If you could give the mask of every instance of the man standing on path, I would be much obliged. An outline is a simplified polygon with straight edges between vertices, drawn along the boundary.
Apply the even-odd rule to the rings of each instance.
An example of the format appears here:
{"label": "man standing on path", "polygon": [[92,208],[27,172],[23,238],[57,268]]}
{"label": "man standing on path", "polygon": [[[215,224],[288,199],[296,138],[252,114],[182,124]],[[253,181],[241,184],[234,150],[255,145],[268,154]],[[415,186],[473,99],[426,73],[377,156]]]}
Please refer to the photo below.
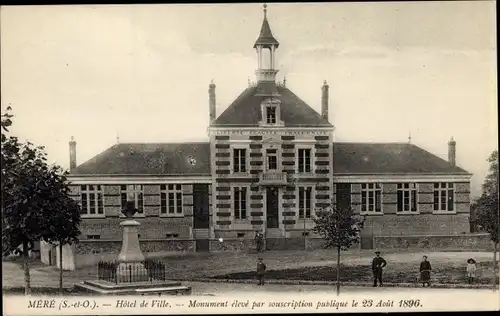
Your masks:
{"label": "man standing on path", "polygon": [[387,264],[387,262],[380,256],[380,252],[376,250],[375,255],[376,255],[372,262],[372,269],[374,276],[374,283],[373,287],[377,287],[377,280],[382,288],[383,284],[382,277],[383,269]]}
{"label": "man standing on path", "polygon": [[263,263],[263,259],[262,258],[258,258],[257,269],[256,268],[258,283],[258,285],[264,285],[264,277],[266,269],[266,265]]}

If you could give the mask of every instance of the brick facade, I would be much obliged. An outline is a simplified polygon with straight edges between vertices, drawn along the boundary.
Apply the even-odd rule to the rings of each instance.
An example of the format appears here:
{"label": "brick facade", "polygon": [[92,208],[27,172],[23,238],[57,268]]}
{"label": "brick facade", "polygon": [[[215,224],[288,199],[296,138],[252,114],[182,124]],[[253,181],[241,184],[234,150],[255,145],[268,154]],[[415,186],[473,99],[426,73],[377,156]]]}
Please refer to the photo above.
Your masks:
{"label": "brick facade", "polygon": [[[180,192],[182,192],[182,214],[165,214],[160,211],[161,205],[160,184],[145,184],[143,187],[143,200],[144,214],[136,214],[134,219],[141,223],[139,229],[140,239],[165,240],[180,240],[184,239],[193,240],[193,184],[182,184]],[[122,213],[120,185],[102,185],[104,212],[103,216],[95,215],[82,214],[82,223],[80,227],[81,233],[80,239],[85,240],[96,237],[101,240],[121,240],[122,236],[122,229],[119,224],[125,218]],[[76,200],[81,202],[81,186],[70,185],[72,197]],[[210,186],[208,183],[209,201],[208,211],[211,215],[211,205]]]}
{"label": "brick facade", "polygon": [[[333,166],[332,165],[332,139],[330,133],[320,132],[304,133],[280,132],[269,133],[263,129],[262,133],[256,132],[248,135],[236,132],[225,135],[213,135],[211,139],[212,157],[213,161],[212,177],[214,184],[212,195],[214,199],[214,217],[213,222],[215,238],[224,238],[240,236],[250,239],[254,238],[255,230],[265,231],[268,237],[288,237],[292,231],[303,230],[304,219],[299,219],[298,206],[298,187],[303,186],[312,187],[312,208],[328,205],[331,199]],[[286,173],[288,178],[286,185],[274,187],[278,194],[278,228],[266,228],[266,194],[267,186],[259,185],[259,175],[267,170],[266,153],[269,151],[276,155],[278,165],[276,171]],[[234,187],[243,187],[247,189],[247,219],[234,219]],[[311,149],[311,171],[303,174],[298,174],[298,161],[297,154],[299,148]],[[246,153],[246,167],[244,172],[234,172],[234,149],[244,149]],[[313,225],[312,219],[306,219],[306,228],[311,229]]]}
{"label": "brick facade", "polygon": [[[258,173],[252,174],[252,170],[260,172],[264,171],[264,155],[261,148],[269,148],[263,142],[263,137],[252,136],[247,138],[248,158],[248,174],[236,176],[232,175],[230,158],[232,149],[245,147],[236,142],[230,142],[230,138],[217,139],[214,143],[230,145],[214,152],[214,163],[222,167],[216,168],[213,176],[216,180],[215,185],[209,185],[209,200],[210,226],[205,238],[211,239],[210,250],[215,251],[252,247],[255,230],[259,229],[266,232],[269,247],[278,248],[303,246],[303,232],[308,232],[309,245],[320,236],[313,236],[310,231],[314,225],[312,219],[298,219],[298,186],[309,185],[314,187],[312,194],[313,203],[318,207],[328,204],[330,200],[336,201],[336,183],[325,181],[322,173],[317,174],[314,170],[312,175],[299,176],[287,185],[279,188],[279,227],[275,229],[266,229],[265,187],[258,186]],[[418,182],[418,211],[414,213],[399,213],[397,207],[397,182],[383,182],[382,187],[382,214],[367,214],[361,238],[373,240],[374,244],[389,245],[386,239],[391,237],[450,236],[469,233],[470,201],[470,182],[454,182],[454,210],[448,213],[434,212],[434,182]],[[160,213],[160,184],[146,184],[143,189],[144,197],[144,214],[135,218],[142,224],[139,228],[140,240],[148,243],[182,244],[196,239],[193,222],[193,184],[181,184],[183,215],[168,216]],[[80,239],[97,245],[103,241],[120,241],[122,236],[122,229],[119,224],[123,219],[121,212],[120,185],[102,185],[104,212],[103,216],[97,217],[83,216]],[[290,146],[281,146],[280,157],[281,168],[293,177],[295,173],[296,155],[295,136],[281,136],[281,142]],[[234,219],[234,198],[232,189],[236,186],[248,187],[247,219]],[[356,214],[361,215],[361,183],[351,183],[351,204]],[[326,153],[315,148],[315,166],[320,161],[329,162],[331,157],[327,157]],[[74,184],[71,188],[72,197],[81,201],[81,187]],[[174,247],[170,249],[195,250],[191,247]],[[224,245],[219,245],[218,238],[224,238]],[[324,170],[329,167],[325,164],[318,170]],[[222,175],[216,170],[228,170]],[[316,141],[311,147],[318,147]]]}

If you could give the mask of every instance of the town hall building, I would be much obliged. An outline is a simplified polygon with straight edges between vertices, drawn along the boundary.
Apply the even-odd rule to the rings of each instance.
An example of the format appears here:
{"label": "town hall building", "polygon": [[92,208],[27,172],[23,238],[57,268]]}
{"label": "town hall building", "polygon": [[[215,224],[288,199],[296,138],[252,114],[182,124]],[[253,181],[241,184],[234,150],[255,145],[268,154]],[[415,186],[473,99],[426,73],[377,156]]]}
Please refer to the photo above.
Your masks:
{"label": "town hall building", "polygon": [[448,144],[448,162],[411,143],[346,143],[333,141],[334,127],[330,122],[329,87],[325,80],[321,88],[321,114],[317,112],[286,86],[286,82],[277,82],[276,51],[281,43],[272,34],[265,7],[261,31],[253,46],[257,55],[256,82],[246,87],[222,113],[216,113],[216,85],[210,82],[208,90],[209,141],[194,143],[118,143],[80,165],[76,161],[76,141],[70,141],[70,176],[72,195],[82,206],[81,238],[76,253],[118,253],[121,246],[121,222],[124,216],[121,212],[127,201],[133,201],[138,211],[135,217],[142,225],[138,228],[143,252],[180,251],[238,251],[253,248],[256,230],[262,232],[268,249],[312,249],[322,247],[322,240],[311,232],[316,210],[330,207],[352,207],[356,214],[366,217],[359,247],[369,249],[445,246],[454,238],[469,232],[470,198],[470,173],[457,166],[453,138]]}

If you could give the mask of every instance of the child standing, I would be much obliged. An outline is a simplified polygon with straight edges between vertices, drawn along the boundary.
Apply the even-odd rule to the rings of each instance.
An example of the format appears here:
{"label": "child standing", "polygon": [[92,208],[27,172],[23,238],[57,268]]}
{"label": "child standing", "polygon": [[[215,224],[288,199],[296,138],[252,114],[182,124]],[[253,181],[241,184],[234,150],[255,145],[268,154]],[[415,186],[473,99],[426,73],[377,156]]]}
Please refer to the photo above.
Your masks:
{"label": "child standing", "polygon": [[476,267],[476,263],[474,259],[471,258],[467,260],[467,264],[466,273],[467,274],[468,284],[473,284],[476,273],[477,268]]}
{"label": "child standing", "polygon": [[423,261],[421,262],[420,267],[421,281],[423,285],[423,287],[428,286],[430,286],[430,274],[432,269],[431,266],[430,262],[426,259],[428,259],[428,257],[424,255],[423,257]]}
{"label": "child standing", "polygon": [[257,269],[257,273],[258,285],[264,285],[264,277],[266,269],[266,265],[263,263],[263,259],[262,258],[258,258]]}

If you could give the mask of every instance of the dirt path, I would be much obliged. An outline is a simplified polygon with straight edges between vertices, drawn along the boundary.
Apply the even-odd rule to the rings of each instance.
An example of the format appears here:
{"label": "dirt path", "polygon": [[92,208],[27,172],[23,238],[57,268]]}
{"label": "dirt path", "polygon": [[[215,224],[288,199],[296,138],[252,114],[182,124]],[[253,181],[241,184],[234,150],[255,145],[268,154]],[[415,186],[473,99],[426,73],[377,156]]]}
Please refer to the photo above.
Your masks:
{"label": "dirt path", "polygon": [[[175,278],[188,278],[209,276],[254,270],[257,257],[263,257],[269,270],[291,269],[312,266],[323,266],[336,265],[336,257],[332,250],[319,250],[317,251],[277,251],[258,254],[249,253],[216,253],[200,256],[188,256],[168,257],[163,259],[171,276]],[[425,253],[434,266],[458,266],[465,265],[466,260],[471,257],[475,258],[477,262],[492,262],[492,253],[486,252],[417,252],[404,253],[383,253],[382,256],[388,261],[389,265],[417,265]],[[45,266],[36,268],[30,270],[33,286],[43,286],[58,287],[59,271],[52,267]],[[19,263],[7,262],[2,262],[4,286],[24,286],[24,273]],[[69,287],[82,280],[95,278],[97,270],[95,266],[75,271],[64,271],[64,285]],[[372,251],[358,252],[360,251],[343,253],[341,258],[344,265],[369,265],[373,256]]]}

